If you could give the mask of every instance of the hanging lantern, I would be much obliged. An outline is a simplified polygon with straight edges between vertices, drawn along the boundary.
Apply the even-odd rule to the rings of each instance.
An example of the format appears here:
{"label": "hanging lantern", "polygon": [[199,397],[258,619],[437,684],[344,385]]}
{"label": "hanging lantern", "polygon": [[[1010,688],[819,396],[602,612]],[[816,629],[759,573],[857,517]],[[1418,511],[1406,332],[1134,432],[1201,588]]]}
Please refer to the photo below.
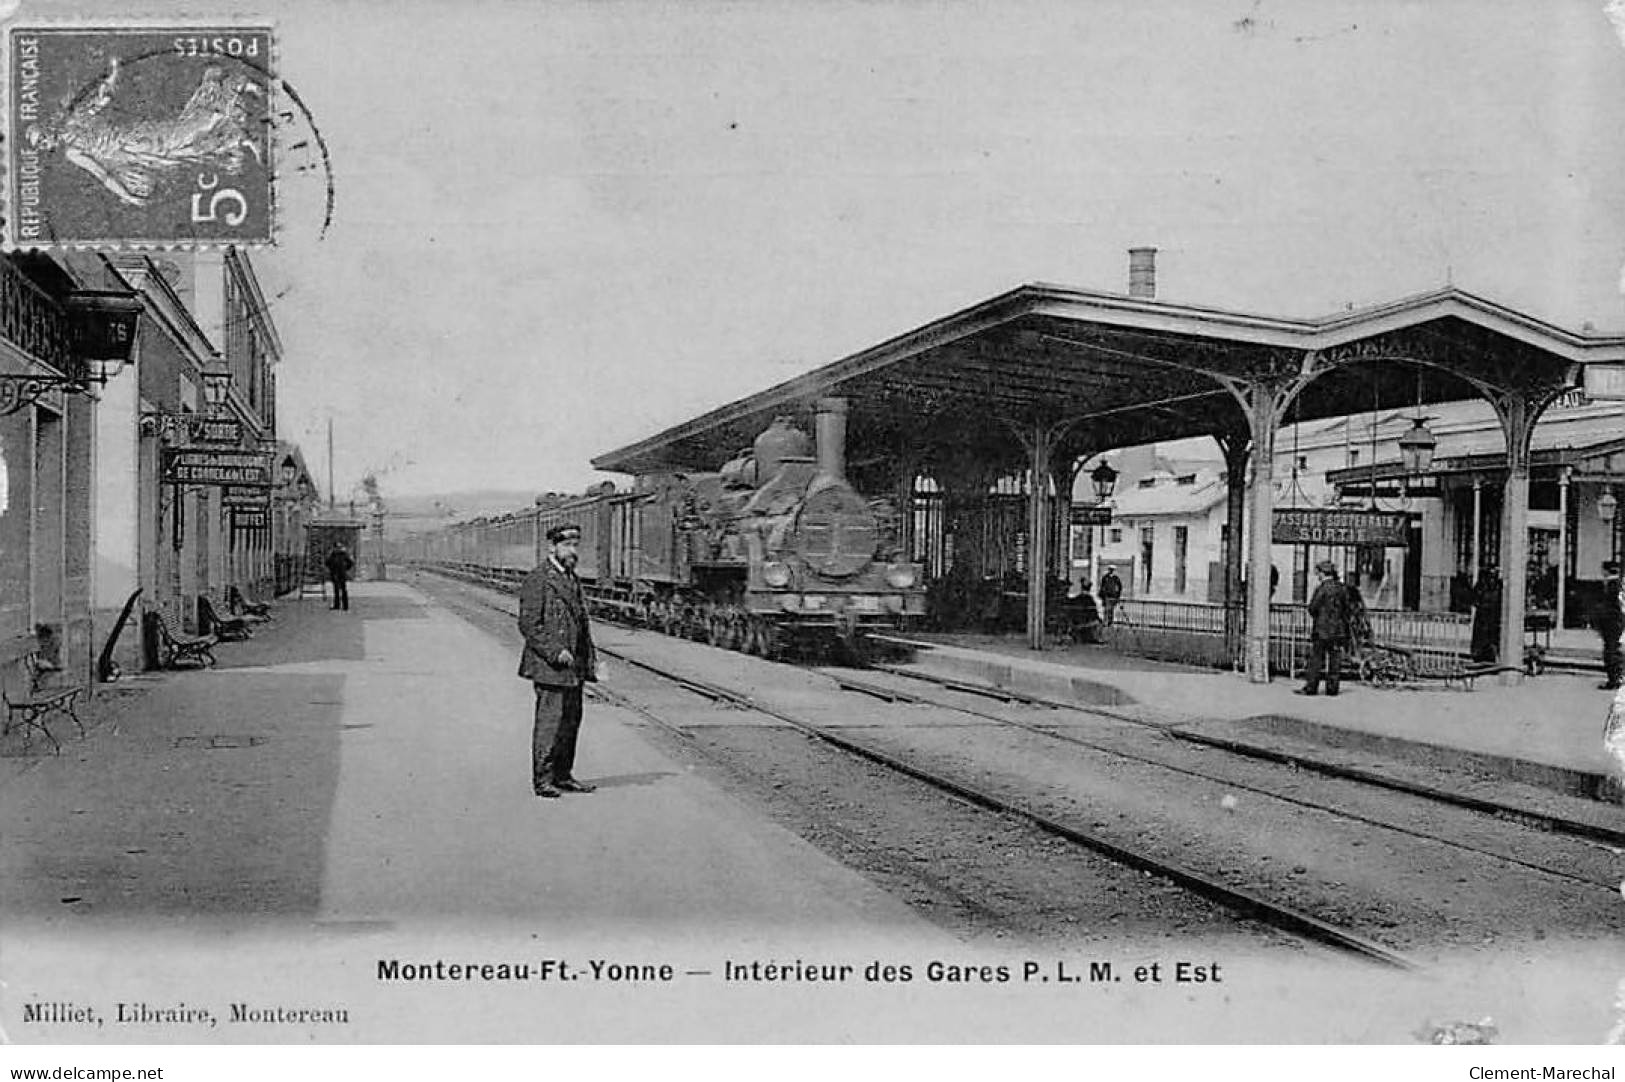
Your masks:
{"label": "hanging lantern", "polygon": [[1112,496],[1119,473],[1103,460],[1090,474],[1097,500],[1103,502]]}
{"label": "hanging lantern", "polygon": [[1407,474],[1424,474],[1430,469],[1438,440],[1425,424],[1426,418],[1419,416],[1413,419],[1413,426],[1399,438],[1398,443],[1404,468]]}
{"label": "hanging lantern", "polygon": [[210,415],[219,415],[223,410],[228,398],[232,377],[229,367],[223,359],[216,357],[205,364],[203,374],[204,394]]}
{"label": "hanging lantern", "polygon": [[1597,500],[1597,513],[1602,520],[1610,522],[1614,520],[1618,505],[1618,501],[1611,490],[1605,490]]}

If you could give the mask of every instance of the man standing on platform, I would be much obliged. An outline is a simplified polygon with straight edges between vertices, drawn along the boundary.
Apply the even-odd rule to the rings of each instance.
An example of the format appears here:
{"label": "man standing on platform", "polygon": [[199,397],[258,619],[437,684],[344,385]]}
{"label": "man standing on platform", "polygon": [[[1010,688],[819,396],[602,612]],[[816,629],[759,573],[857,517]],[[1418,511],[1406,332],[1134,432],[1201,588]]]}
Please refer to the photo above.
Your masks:
{"label": "man standing on platform", "polygon": [[1335,565],[1330,560],[1323,560],[1315,566],[1321,580],[1307,606],[1312,623],[1310,659],[1305,671],[1305,686],[1294,693],[1304,695],[1318,695],[1323,673],[1327,696],[1337,696],[1339,692],[1343,648],[1348,638],[1349,616],[1348,599]]}
{"label": "man standing on platform", "polygon": [[326,566],[333,589],[332,609],[348,611],[349,601],[347,586],[350,574],[355,562],[341,543],[333,549],[326,561]]}
{"label": "man standing on platform", "polygon": [[1114,567],[1108,567],[1099,584],[1098,592],[1103,609],[1102,618],[1105,625],[1112,626],[1115,621],[1114,613],[1123,593],[1123,585]]}
{"label": "man standing on platform", "polygon": [[576,525],[556,525],[546,532],[551,551],[545,561],[527,576],[520,589],[518,626],[525,641],[518,674],[534,684],[535,702],[532,748],[532,789],[538,797],[557,798],[562,792],[589,793],[596,787],[576,780],[573,774],[577,737],[583,714],[583,683],[598,679],[598,667],[582,590],[575,575],[581,531]]}
{"label": "man standing on platform", "polygon": [[1625,610],[1621,609],[1625,601],[1621,595],[1622,582],[1620,572],[1620,564],[1616,561],[1608,561],[1602,564],[1604,575],[1602,594],[1599,603],[1596,625],[1601,636],[1605,681],[1598,688],[1611,690],[1620,688],[1622,679],[1621,635],[1625,627]]}

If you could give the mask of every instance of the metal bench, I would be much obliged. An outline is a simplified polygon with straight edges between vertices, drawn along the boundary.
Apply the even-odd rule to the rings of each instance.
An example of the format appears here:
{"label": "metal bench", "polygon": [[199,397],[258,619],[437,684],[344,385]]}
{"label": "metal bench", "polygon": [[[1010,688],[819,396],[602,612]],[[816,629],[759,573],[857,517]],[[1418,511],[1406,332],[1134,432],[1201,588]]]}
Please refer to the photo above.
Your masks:
{"label": "metal bench", "polygon": [[50,686],[45,682],[49,674],[60,672],[60,668],[45,660],[37,649],[30,649],[14,661],[4,666],[3,677],[0,681],[0,697],[6,708],[6,718],[0,736],[8,734],[14,726],[22,726],[25,749],[31,747],[32,735],[36,730],[51,741],[56,753],[60,755],[61,743],[50,730],[46,721],[55,714],[64,714],[74,722],[82,740],[86,735],[84,726],[76,711],[78,698],[85,688],[77,685]]}
{"label": "metal bench", "polygon": [[240,616],[253,620],[271,620],[270,603],[252,601],[247,598],[236,585],[228,588],[226,599],[229,613],[236,616]]}
{"label": "metal bench", "polygon": [[241,617],[221,617],[207,596],[199,597],[200,626],[206,633],[214,635],[219,641],[242,641],[250,638],[252,633],[247,620]]}
{"label": "metal bench", "polygon": [[217,663],[211,649],[220,640],[214,635],[191,636],[180,631],[174,626],[172,618],[161,609],[153,609],[148,611],[152,626],[158,631],[158,658],[160,667],[168,669],[179,668],[182,662],[195,662],[200,666],[212,666]]}

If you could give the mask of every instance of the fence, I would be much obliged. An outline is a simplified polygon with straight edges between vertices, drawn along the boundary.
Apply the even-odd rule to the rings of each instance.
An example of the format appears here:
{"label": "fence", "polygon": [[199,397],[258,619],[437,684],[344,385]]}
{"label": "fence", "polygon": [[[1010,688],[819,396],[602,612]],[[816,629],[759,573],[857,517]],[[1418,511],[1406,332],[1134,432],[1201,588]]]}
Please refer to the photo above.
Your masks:
{"label": "fence", "polygon": [[[1125,653],[1180,662],[1221,667],[1241,664],[1241,647],[1226,643],[1226,611],[1222,605],[1189,602],[1125,599],[1118,605],[1109,639]],[[1404,647],[1416,653],[1420,668],[1441,668],[1469,653],[1471,617],[1466,614],[1396,610],[1367,610],[1375,641]],[[1310,623],[1306,605],[1274,604],[1270,614],[1270,667],[1273,672],[1291,674],[1301,670],[1309,655]],[[1234,617],[1235,635],[1245,636],[1246,610],[1237,608]]]}

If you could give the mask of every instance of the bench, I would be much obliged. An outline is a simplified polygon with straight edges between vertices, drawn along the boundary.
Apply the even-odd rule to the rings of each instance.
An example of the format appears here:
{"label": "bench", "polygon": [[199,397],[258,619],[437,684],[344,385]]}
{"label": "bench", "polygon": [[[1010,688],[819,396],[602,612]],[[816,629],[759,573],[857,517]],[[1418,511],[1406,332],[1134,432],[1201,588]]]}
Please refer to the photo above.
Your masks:
{"label": "bench", "polygon": [[252,633],[247,620],[241,617],[221,617],[208,597],[202,595],[198,600],[200,615],[200,626],[205,633],[214,635],[219,641],[243,641],[251,637]]}
{"label": "bench", "polygon": [[179,668],[182,662],[196,662],[200,667],[217,664],[211,649],[220,640],[214,635],[191,636],[180,631],[174,626],[172,618],[161,609],[150,609],[148,613],[151,625],[158,633],[158,660],[161,668]]}
{"label": "bench", "polygon": [[247,599],[238,587],[234,585],[228,588],[226,599],[229,613],[233,615],[239,615],[252,620],[271,620],[270,605],[264,602],[257,602]]}
{"label": "bench", "polygon": [[14,726],[20,725],[23,731],[25,748],[31,747],[33,732],[37,731],[51,741],[56,753],[60,755],[61,743],[50,730],[46,721],[54,714],[64,714],[73,720],[82,740],[86,735],[84,726],[76,711],[78,697],[86,689],[82,686],[72,685],[51,686],[45,682],[49,674],[60,672],[60,668],[44,659],[36,648],[27,652],[14,662],[6,665],[0,684],[0,697],[6,708],[6,718],[0,736],[8,734]]}

